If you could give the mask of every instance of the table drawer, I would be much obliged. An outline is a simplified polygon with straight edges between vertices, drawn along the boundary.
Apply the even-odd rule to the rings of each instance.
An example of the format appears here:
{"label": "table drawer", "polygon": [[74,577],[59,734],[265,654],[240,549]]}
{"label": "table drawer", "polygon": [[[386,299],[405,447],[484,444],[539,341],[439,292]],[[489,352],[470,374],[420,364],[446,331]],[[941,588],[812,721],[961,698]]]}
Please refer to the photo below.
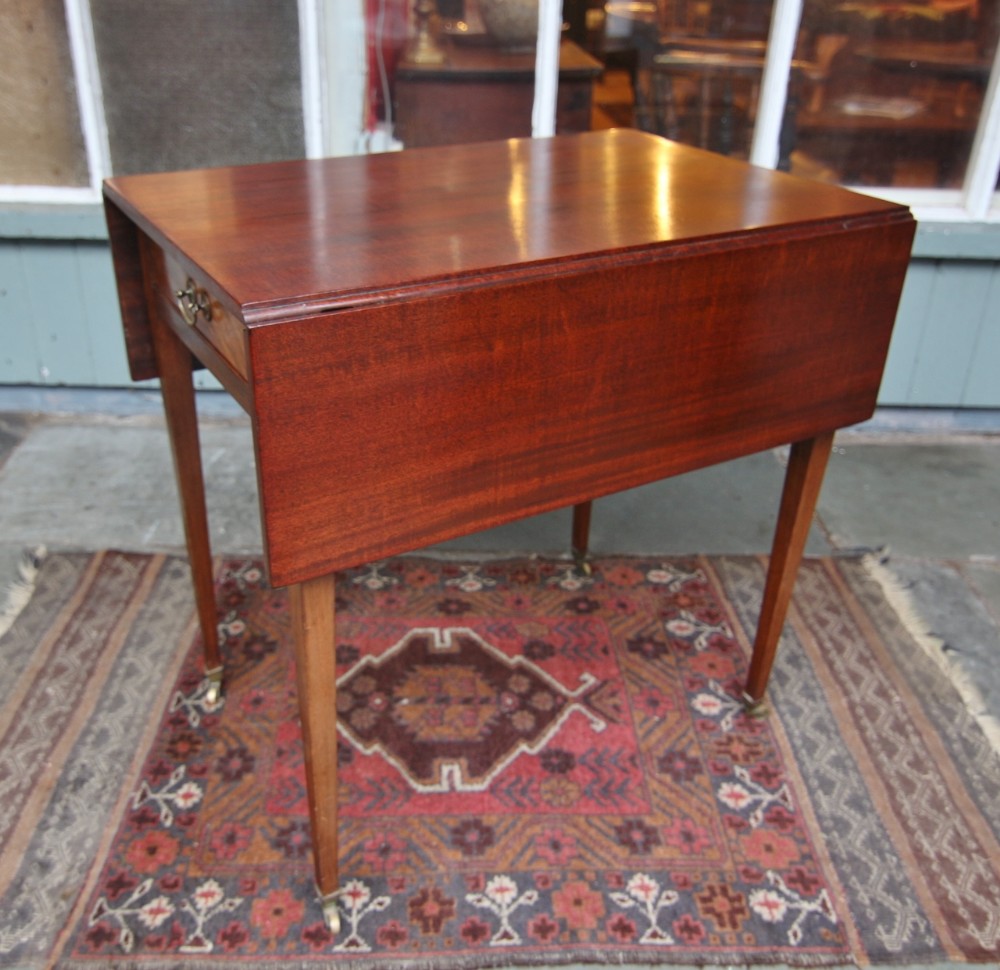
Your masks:
{"label": "table drawer", "polygon": [[161,299],[185,325],[196,330],[240,377],[247,381],[249,375],[246,341],[246,328],[242,320],[227,310],[212,289],[196,276],[190,273],[176,259],[164,254],[161,278],[154,280],[154,286],[159,292]]}

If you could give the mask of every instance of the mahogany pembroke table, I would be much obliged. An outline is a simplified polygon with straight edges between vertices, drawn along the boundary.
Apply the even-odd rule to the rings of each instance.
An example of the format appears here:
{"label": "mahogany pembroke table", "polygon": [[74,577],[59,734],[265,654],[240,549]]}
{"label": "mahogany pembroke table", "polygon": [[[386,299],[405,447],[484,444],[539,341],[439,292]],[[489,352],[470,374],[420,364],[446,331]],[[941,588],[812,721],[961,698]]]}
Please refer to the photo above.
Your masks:
{"label": "mahogany pembroke table", "polygon": [[291,162],[114,178],[105,184],[105,201],[131,373],[135,379],[161,378],[208,670],[218,683],[221,671],[192,369],[207,366],[252,419],[266,564],[273,586],[290,586],[316,875],[329,920],[335,925],[338,876],[333,572],[560,506],[574,505],[573,545],[584,553],[592,498],[786,443],[791,451],[746,691],[748,702],[762,699],[835,430],[868,418],[874,409],[915,226],[907,209],[834,187],[754,167],[628,129],[415,150],[388,155]]}

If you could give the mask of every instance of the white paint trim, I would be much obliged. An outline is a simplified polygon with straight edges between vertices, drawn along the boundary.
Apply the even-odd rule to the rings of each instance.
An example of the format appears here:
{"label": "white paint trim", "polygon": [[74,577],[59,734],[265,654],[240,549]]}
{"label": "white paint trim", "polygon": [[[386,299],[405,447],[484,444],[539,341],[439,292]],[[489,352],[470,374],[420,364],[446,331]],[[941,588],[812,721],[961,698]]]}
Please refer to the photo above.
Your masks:
{"label": "white paint trim", "polygon": [[75,187],[20,185],[2,185],[0,189],[0,204],[6,203],[15,205],[28,204],[75,205],[92,205],[101,201],[100,187]]}
{"label": "white paint trim", "polygon": [[536,46],[535,75],[535,89],[532,116],[532,137],[550,137],[556,133],[556,113],[559,76],[559,50],[562,21],[562,10],[560,0],[540,0],[538,31]]}
{"label": "white paint trim", "polygon": [[984,98],[981,114],[981,121],[974,140],[965,182],[965,206],[972,221],[995,218],[990,209],[1000,203],[996,189],[998,173],[1000,166],[1000,46],[995,55],[989,82]]}
{"label": "white paint trim", "polygon": [[[368,74],[365,8],[364,0],[322,0],[325,13],[323,28],[324,73],[327,89],[327,99],[325,121],[327,153],[336,156],[359,154],[370,150],[370,139],[366,138],[366,103]],[[384,19],[384,0],[376,21],[376,29]]]}
{"label": "white paint trim", "polygon": [[[901,204],[909,206],[914,217],[918,222],[927,223],[962,223],[971,225],[992,220],[986,219],[973,219],[967,209],[960,205],[956,206],[924,205],[910,197],[911,198],[901,197],[888,201],[897,201]],[[884,194],[881,198],[889,198]]]}
{"label": "white paint trim", "polygon": [[91,186],[99,192],[102,180],[112,173],[111,156],[104,102],[91,12],[88,0],[65,0],[64,6],[82,130],[85,144]]}
{"label": "white paint trim", "polygon": [[326,73],[322,68],[322,47],[325,34],[323,29],[324,11],[321,0],[298,0],[299,40],[304,144],[307,158],[318,158],[324,154],[324,120],[326,116],[327,94],[325,80]]}
{"label": "white paint trim", "polygon": [[751,163],[772,169],[776,167],[779,157],[779,143],[786,105],[790,71],[802,10],[802,0],[775,0],[772,12],[766,56],[750,153]]}
{"label": "white paint trim", "polygon": [[901,204],[926,208],[952,209],[956,211],[964,211],[961,191],[954,189],[907,189],[882,186],[849,186],[845,186],[857,193]]}

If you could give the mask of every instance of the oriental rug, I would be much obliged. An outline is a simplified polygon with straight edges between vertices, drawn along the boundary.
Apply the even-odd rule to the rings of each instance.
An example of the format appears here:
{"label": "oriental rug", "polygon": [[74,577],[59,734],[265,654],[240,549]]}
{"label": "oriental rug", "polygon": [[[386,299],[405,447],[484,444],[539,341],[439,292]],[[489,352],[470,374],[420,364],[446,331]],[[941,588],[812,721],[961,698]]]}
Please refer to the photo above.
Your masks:
{"label": "oriental rug", "polygon": [[738,701],[765,568],[757,558],[606,559],[585,576],[565,562],[533,559],[466,563],[404,557],[339,576],[337,642],[341,796],[341,934],[329,934],[314,895],[287,597],[268,588],[256,561],[226,561],[217,575],[228,689],[221,706],[207,700],[182,560],[108,553],[51,557],[42,566],[35,595],[2,641],[8,677],[0,702],[0,963],[20,967],[107,968],[324,966],[479,968],[576,963],[824,965],[1000,961],[1000,760],[939,669],[910,636],[859,558],[809,560],[802,566],[764,717],[750,717]]}

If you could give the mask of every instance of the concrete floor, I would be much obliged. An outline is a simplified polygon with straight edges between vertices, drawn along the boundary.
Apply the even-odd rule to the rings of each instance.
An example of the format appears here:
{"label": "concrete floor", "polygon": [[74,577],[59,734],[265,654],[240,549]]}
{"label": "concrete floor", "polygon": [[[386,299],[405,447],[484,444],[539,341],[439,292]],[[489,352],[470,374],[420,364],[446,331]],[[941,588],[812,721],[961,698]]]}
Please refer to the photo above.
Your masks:
{"label": "concrete floor", "polygon": [[[887,549],[889,567],[906,586],[926,623],[981,688],[988,713],[1000,719],[1000,415],[917,415],[889,411],[864,426],[839,434],[806,553]],[[0,596],[26,547],[183,551],[183,541],[158,394],[148,392],[70,392],[0,388]],[[781,451],[761,454],[603,499],[595,504],[592,537],[593,553],[751,553],[768,552],[783,474]],[[261,552],[249,422],[223,394],[201,394],[202,438],[214,552],[240,554]],[[564,554],[568,544],[570,512],[563,510],[438,546],[437,551],[483,554],[525,552]]]}

